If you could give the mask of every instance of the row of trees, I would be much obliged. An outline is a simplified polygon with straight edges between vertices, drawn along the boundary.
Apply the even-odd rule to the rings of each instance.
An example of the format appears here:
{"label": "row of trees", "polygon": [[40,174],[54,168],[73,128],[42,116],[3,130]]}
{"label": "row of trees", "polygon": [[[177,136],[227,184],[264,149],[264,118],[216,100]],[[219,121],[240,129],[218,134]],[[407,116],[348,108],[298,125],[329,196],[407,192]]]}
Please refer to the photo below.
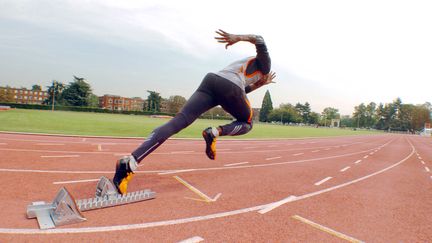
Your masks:
{"label": "row of trees", "polygon": [[400,98],[395,99],[392,103],[384,104],[377,104],[373,102],[366,105],[363,103],[354,108],[354,112],[352,116],[341,116],[337,108],[329,107],[325,108],[321,114],[311,111],[308,101],[304,104],[298,103],[296,105],[286,104],[281,104],[279,108],[273,109],[272,103],[269,91],[267,91],[264,96],[261,108],[259,120],[263,122],[298,123],[330,126],[332,119],[340,119],[340,125],[344,127],[370,128],[382,130],[411,131],[418,131],[423,129],[425,123],[431,123],[432,107],[431,103],[427,102],[421,105],[403,104]]}

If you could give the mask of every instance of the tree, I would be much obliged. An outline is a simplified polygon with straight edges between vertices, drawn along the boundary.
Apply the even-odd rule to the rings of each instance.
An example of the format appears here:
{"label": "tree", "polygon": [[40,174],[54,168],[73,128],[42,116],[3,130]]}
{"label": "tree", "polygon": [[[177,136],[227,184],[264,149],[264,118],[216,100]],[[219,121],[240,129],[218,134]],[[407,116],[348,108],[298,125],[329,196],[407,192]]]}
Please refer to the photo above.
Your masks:
{"label": "tree", "polygon": [[311,112],[309,115],[309,119],[308,123],[311,124],[318,124],[320,115],[319,114],[315,112]]}
{"label": "tree", "polygon": [[297,103],[295,107],[295,108],[300,116],[301,116],[303,124],[304,123],[310,123],[310,116],[311,110],[310,105],[307,101],[304,105],[300,103]]}
{"label": "tree", "polygon": [[65,87],[65,85],[59,81],[53,80],[51,86],[48,86],[48,93],[49,95],[47,99],[43,101],[43,105],[44,104],[52,105],[54,108],[54,105],[56,102],[62,104],[61,95]]}
{"label": "tree", "polygon": [[150,93],[149,94],[147,101],[147,109],[148,111],[159,112],[160,110],[160,105],[162,98],[159,93],[155,92],[156,91],[152,91],[146,90]]}
{"label": "tree", "polygon": [[358,106],[357,106],[354,108],[353,119],[355,122],[355,126],[358,127],[365,127],[367,114],[366,110],[366,106],[362,103]]}
{"label": "tree", "polygon": [[183,97],[179,95],[174,95],[176,96],[170,96],[167,103],[167,108],[169,113],[178,113],[182,107],[183,107],[187,100]]}
{"label": "tree", "polygon": [[259,117],[259,121],[263,122],[267,122],[269,113],[273,110],[273,107],[271,98],[269,90],[267,90],[265,94],[263,99],[262,104],[260,111]]}
{"label": "tree", "polygon": [[330,124],[332,119],[338,119],[340,118],[340,114],[338,113],[338,109],[330,107],[326,107],[321,114],[322,114],[322,121],[325,126],[328,124]]}
{"label": "tree", "polygon": [[86,82],[84,81],[85,79],[74,76],[74,81],[67,86],[62,93],[62,96],[61,96],[64,101],[66,105],[77,106],[88,106],[89,96],[92,94],[90,85]]}
{"label": "tree", "polygon": [[37,84],[33,85],[31,90],[34,91],[41,91],[42,89],[43,88],[39,85],[35,85]]}
{"label": "tree", "polygon": [[99,107],[99,100],[98,96],[94,94],[90,94],[88,97],[87,102],[88,106],[91,107]]}

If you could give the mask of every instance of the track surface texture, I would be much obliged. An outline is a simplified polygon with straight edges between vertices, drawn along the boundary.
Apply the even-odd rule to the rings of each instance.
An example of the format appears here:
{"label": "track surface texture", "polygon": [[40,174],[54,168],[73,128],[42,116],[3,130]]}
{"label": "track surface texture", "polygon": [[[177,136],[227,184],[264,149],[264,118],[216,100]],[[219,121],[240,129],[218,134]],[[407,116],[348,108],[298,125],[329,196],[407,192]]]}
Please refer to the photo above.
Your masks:
{"label": "track surface texture", "polygon": [[64,185],[76,199],[93,197],[98,177],[105,176],[112,178],[116,159],[132,151],[141,143],[142,139],[122,139],[32,135],[0,133],[0,182],[2,186],[0,197],[0,242],[182,242],[361,242],[432,242],[432,138],[403,135],[379,135],[280,140],[219,140],[217,144],[217,160],[211,161],[204,154],[204,142],[200,140],[169,140],[142,162],[129,187],[129,191],[151,189],[157,193],[156,199],[132,204],[85,212],[86,222],[58,227],[52,230],[39,230],[36,219],[26,219],[26,206],[34,201],[51,202],[59,189]]}

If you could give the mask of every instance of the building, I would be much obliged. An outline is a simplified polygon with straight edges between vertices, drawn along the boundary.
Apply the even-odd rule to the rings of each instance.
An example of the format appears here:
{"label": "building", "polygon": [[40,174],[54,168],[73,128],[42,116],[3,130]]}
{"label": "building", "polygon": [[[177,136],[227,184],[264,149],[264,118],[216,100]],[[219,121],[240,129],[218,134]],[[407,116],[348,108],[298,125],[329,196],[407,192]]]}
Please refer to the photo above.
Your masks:
{"label": "building", "polygon": [[144,100],[138,97],[130,98],[113,95],[110,95],[106,94],[106,95],[99,97],[99,107],[103,109],[106,109],[120,111],[143,111],[144,104]]}
{"label": "building", "polygon": [[12,93],[13,97],[12,103],[27,104],[42,104],[44,100],[49,98],[49,95],[47,91],[38,91],[28,90],[24,88],[1,87],[0,88],[0,92],[2,92],[6,94],[8,93]]}

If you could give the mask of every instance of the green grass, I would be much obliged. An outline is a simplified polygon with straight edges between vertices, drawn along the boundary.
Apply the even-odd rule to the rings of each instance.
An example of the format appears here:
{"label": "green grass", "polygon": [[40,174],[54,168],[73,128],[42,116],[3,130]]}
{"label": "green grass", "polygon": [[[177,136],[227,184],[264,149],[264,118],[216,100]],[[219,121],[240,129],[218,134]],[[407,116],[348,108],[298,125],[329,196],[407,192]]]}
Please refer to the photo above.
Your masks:
{"label": "green grass", "polygon": [[[31,110],[16,109],[14,110],[0,111],[0,131],[62,134],[75,135],[121,136],[130,137],[145,137],[155,128],[163,124],[169,120],[161,118],[151,118],[144,116],[79,112]],[[368,131],[353,131],[349,129],[339,129],[321,128],[301,127],[285,126],[255,123],[252,131],[244,136],[239,136],[235,138],[289,138],[312,137],[352,135],[369,134],[375,133]],[[199,119],[190,126],[173,137],[186,138],[199,138],[203,129],[207,127],[225,124],[231,121]]]}

